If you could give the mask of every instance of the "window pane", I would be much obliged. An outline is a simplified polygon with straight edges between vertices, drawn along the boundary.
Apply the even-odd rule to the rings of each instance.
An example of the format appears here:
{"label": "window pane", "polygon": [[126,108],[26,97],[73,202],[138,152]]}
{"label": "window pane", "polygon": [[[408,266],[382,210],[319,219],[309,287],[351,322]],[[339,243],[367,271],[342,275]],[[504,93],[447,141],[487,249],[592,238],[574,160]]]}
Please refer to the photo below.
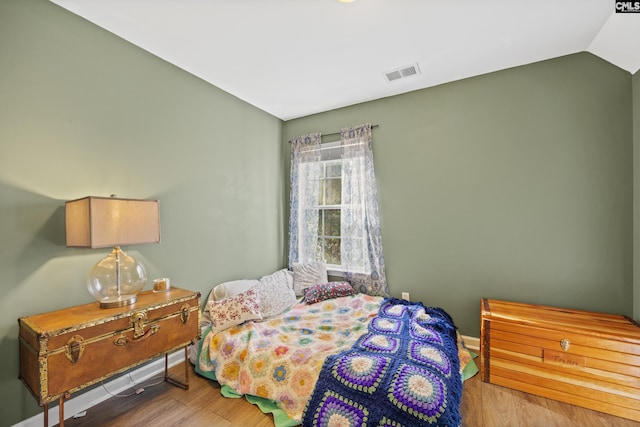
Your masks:
{"label": "window pane", "polygon": [[316,260],[322,262],[324,261],[324,238],[322,237],[318,237],[317,239],[316,252]]}
{"label": "window pane", "polygon": [[327,264],[341,265],[340,238],[326,238],[325,241],[325,246],[324,257]]}
{"label": "window pane", "polygon": [[329,163],[331,164],[327,164],[326,172],[326,176],[329,177],[341,177],[341,163]]}
{"label": "window pane", "polygon": [[340,178],[332,178],[334,179],[329,179],[325,181],[325,191],[326,189],[325,198],[325,204],[330,205],[337,205],[341,204],[341,184],[342,182]]}
{"label": "window pane", "polygon": [[321,179],[318,188],[319,193],[318,194],[318,203],[320,206],[325,205],[325,191],[326,181]]}
{"label": "window pane", "polygon": [[324,235],[327,236],[337,237],[341,235],[341,225],[340,223],[341,213],[339,209],[328,209],[323,211],[324,215]]}

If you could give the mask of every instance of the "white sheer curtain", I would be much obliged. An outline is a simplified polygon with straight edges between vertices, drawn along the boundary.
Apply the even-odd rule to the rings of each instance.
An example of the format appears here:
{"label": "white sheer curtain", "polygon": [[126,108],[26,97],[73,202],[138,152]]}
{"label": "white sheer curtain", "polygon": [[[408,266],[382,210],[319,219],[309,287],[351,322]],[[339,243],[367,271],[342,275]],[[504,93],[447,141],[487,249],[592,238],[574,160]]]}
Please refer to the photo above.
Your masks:
{"label": "white sheer curtain", "polygon": [[321,133],[313,133],[294,138],[291,143],[291,168],[290,201],[289,244],[289,268],[293,267],[293,263],[304,263],[316,261],[316,254],[318,235],[318,204],[321,163],[321,156],[320,151]]}
{"label": "white sheer curtain", "polygon": [[342,170],[341,256],[346,278],[357,291],[371,295],[390,296],[386,279],[376,185],[373,160],[371,123],[355,127],[341,129]]}
{"label": "white sheer curtain", "polygon": [[320,192],[323,177],[322,173],[323,161],[340,159],[340,177],[341,187],[339,213],[340,217],[340,254],[335,254],[340,260],[339,265],[334,267],[343,271],[345,277],[358,292],[381,296],[389,296],[388,286],[386,281],[375,177],[373,164],[371,123],[360,126],[342,129],[340,147],[330,148],[323,151],[320,146],[321,133],[312,133],[292,139],[290,203],[289,242],[289,269],[296,263],[305,263],[314,262],[318,259]]}

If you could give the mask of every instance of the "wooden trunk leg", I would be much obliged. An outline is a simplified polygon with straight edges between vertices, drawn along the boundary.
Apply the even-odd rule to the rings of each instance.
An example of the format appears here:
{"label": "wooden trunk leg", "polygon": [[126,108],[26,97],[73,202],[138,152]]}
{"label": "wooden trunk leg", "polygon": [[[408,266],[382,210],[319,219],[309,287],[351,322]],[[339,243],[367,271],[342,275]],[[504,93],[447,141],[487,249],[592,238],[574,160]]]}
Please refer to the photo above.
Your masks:
{"label": "wooden trunk leg", "polygon": [[59,427],[64,427],[64,396],[61,396],[59,400]]}
{"label": "wooden trunk leg", "polygon": [[48,427],[48,403],[45,403],[44,406],[44,427]]}

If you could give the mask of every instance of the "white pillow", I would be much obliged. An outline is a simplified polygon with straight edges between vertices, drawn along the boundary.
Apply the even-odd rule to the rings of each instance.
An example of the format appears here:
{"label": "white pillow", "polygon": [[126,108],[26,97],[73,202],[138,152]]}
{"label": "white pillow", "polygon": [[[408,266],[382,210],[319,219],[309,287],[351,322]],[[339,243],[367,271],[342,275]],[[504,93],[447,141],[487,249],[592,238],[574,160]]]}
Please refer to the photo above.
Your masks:
{"label": "white pillow", "polygon": [[260,313],[259,297],[254,290],[250,289],[246,291],[219,301],[209,301],[209,315],[211,322],[211,329],[216,333],[249,320],[260,320],[262,317]]}
{"label": "white pillow", "polygon": [[289,288],[293,290],[294,288],[294,278],[293,271],[287,269],[283,269],[286,273],[287,285],[288,283]]}
{"label": "white pillow", "polygon": [[296,303],[297,299],[292,287],[293,282],[292,277],[292,273],[286,269],[282,269],[270,275],[262,277],[257,285],[252,288],[257,294],[259,298],[260,309],[260,313],[263,319],[265,319],[279,315]]}
{"label": "white pillow", "polygon": [[326,265],[321,262],[313,262],[309,263],[293,263],[293,279],[294,291],[296,296],[303,296],[306,289],[314,286],[318,284],[327,283],[328,279]]}
{"label": "white pillow", "polygon": [[209,300],[221,300],[228,297],[236,295],[245,291],[249,289],[258,284],[258,280],[235,280],[222,283],[214,287],[210,295]]}

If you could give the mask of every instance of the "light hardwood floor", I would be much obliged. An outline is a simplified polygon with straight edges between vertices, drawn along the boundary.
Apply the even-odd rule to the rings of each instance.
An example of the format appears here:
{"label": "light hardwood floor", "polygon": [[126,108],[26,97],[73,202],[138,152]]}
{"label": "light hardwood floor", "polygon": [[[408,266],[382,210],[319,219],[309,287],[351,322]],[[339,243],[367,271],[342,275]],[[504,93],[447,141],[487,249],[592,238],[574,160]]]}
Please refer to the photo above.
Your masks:
{"label": "light hardwood floor", "polygon": [[[87,426],[91,427],[178,426],[203,426],[224,427],[231,426],[254,427],[274,427],[272,416],[263,414],[258,408],[242,399],[228,399],[221,396],[219,384],[199,376],[190,369],[190,389],[186,391],[164,382],[154,386],[145,386],[145,391],[138,395],[129,390],[131,396],[122,398],[114,397],[90,409],[85,417],[65,420],[65,426],[72,427]],[[464,427],[639,427],[640,423],[581,408],[502,387],[485,383],[477,375],[465,383],[461,408]],[[180,378],[185,368],[181,365],[171,369],[171,375]]]}

